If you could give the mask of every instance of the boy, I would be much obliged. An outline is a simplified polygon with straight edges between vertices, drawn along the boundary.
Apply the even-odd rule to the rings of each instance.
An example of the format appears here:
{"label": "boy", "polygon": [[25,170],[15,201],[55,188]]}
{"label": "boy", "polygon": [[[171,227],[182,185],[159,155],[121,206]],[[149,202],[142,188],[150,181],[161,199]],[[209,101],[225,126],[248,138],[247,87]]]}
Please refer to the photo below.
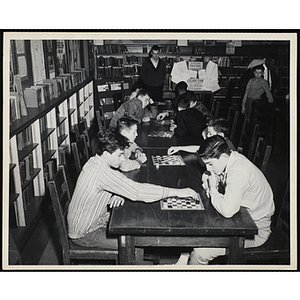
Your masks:
{"label": "boy", "polygon": [[[230,150],[225,139],[218,135],[215,135],[205,140],[198,152],[198,154],[206,165],[209,175],[205,172],[202,177],[203,186],[211,200],[212,204],[217,211],[226,218],[230,218],[239,211],[241,206],[246,207],[258,228],[258,234],[252,239],[245,239],[245,248],[252,247],[258,247],[266,242],[271,232],[270,226],[271,224],[271,217],[274,212],[273,192],[265,177],[259,169],[243,155],[235,151]],[[225,255],[226,248],[195,248],[191,254],[189,264],[193,265],[200,264],[208,264],[209,261],[218,256]],[[225,193],[221,194],[218,190],[219,183],[225,185]]]}
{"label": "boy", "polygon": [[177,135],[180,143],[183,145],[194,143],[201,144],[202,140],[202,131],[204,130],[206,123],[206,119],[203,113],[195,107],[197,103],[197,99],[195,93],[190,91],[188,91],[180,97],[178,104],[178,112],[175,120],[176,126],[175,124],[171,125],[170,130],[174,130],[175,135]]}
{"label": "boy", "polygon": [[121,105],[114,114],[110,122],[109,127],[116,128],[118,119],[119,119],[124,116],[130,117],[136,120],[140,123],[142,119],[145,112],[145,108],[151,103],[153,103],[153,101],[150,97],[148,92],[144,89],[140,89],[138,92],[136,97],[129,100]]}
{"label": "boy", "polygon": [[264,69],[263,65],[260,65],[253,67],[253,70],[255,78],[251,78],[248,83],[246,87],[246,90],[243,98],[242,105],[242,113],[245,114],[245,117],[249,122],[251,110],[251,102],[257,100],[261,100],[263,94],[265,93],[269,103],[273,103],[274,101],[273,97],[270,90],[268,83],[265,79],[262,78],[264,70]]}
{"label": "boy", "polygon": [[[137,126],[138,122],[136,120],[129,118],[124,117],[120,119],[119,118],[117,129],[119,133],[127,138],[129,143],[129,147],[124,149],[124,159],[120,166],[120,170],[124,172],[127,172],[132,170],[139,169],[143,163],[147,161],[147,158],[145,154],[141,148],[135,143],[135,140],[138,134],[137,131]],[[135,159],[130,159],[130,157],[133,152],[135,156]]]}
{"label": "boy", "polygon": [[127,139],[112,128],[99,132],[97,136],[98,140],[98,145],[97,154],[89,159],[83,168],[77,180],[76,186],[69,206],[67,219],[68,223],[68,233],[73,242],[79,245],[87,247],[99,247],[109,249],[118,249],[117,238],[107,236],[106,229],[110,214],[107,210],[107,206],[114,207],[122,205],[125,198],[135,201],[153,202],[169,196],[190,197],[197,198],[197,193],[190,188],[178,189],[169,188],[151,184],[135,182],[128,178],[118,170],[124,159],[124,149],[129,146]]}
{"label": "boy", "polygon": [[[231,141],[228,139],[229,127],[228,121],[222,118],[218,118],[220,119],[210,119],[207,124],[207,127],[203,130],[202,135],[204,140],[209,137],[216,135],[219,135],[223,137],[226,141],[230,149],[231,150],[235,150],[235,148]],[[168,149],[168,155],[171,155],[176,153],[179,151],[184,151],[192,153],[196,153],[199,149],[199,145],[191,145],[187,146],[173,146]]]}

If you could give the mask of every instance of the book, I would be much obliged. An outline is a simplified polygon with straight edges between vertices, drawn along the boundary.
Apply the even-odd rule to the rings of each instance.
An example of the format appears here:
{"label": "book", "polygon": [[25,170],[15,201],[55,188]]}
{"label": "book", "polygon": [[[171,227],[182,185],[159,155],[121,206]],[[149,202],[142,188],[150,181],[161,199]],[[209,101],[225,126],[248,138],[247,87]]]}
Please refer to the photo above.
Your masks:
{"label": "book", "polygon": [[41,104],[42,99],[41,98],[41,88],[36,88],[30,87],[32,88],[25,88],[24,93],[25,102],[28,108],[36,108],[40,106]]}
{"label": "book", "polygon": [[50,89],[49,84],[45,83],[40,83],[35,85],[38,86],[42,88],[42,91],[44,98],[45,103],[49,102],[52,98],[50,94]]}
{"label": "book", "polygon": [[52,94],[54,98],[57,98],[60,94],[59,86],[58,82],[56,78],[52,78],[54,79],[45,79],[44,78],[43,83],[48,83],[52,85]]}
{"label": "book", "polygon": [[46,99],[47,95],[45,95],[45,91],[42,86],[35,85],[35,86],[30,87],[32,88],[40,91],[41,99],[41,103],[39,104],[44,104],[46,103]]}
{"label": "book", "polygon": [[20,108],[18,99],[18,94],[14,93],[16,95],[12,95],[12,93],[10,93],[10,99],[9,97],[10,105],[10,123],[11,123],[21,118]]}
{"label": "book", "polygon": [[55,175],[57,171],[56,163],[56,159],[50,159],[46,164],[46,171],[48,174],[48,176],[49,180],[53,180]]}

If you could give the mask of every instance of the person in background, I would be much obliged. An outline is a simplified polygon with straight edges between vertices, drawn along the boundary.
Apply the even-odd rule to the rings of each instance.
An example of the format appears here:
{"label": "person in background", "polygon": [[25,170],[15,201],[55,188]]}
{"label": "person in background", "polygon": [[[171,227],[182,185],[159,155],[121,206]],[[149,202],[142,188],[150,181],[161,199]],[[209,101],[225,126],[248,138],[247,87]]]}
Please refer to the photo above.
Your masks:
{"label": "person in background", "polygon": [[[239,211],[241,207],[245,207],[248,211],[258,228],[258,234],[252,239],[245,239],[244,248],[257,247],[263,245],[267,240],[271,232],[271,217],[274,213],[275,208],[272,189],[262,172],[250,161],[243,155],[235,151],[230,150],[225,139],[219,135],[215,135],[205,140],[197,154],[204,162],[209,172],[205,172],[202,176],[203,187],[213,206],[218,212],[226,218],[231,218]],[[206,264],[217,256],[221,256],[226,254],[226,248],[195,248],[192,252],[189,260],[185,255],[185,262],[191,265]],[[218,188],[220,185],[224,186],[224,193],[220,193]],[[184,264],[183,259],[180,264]]]}
{"label": "person in background", "polygon": [[109,127],[116,128],[117,126],[117,122],[121,117],[126,116],[136,120],[139,124],[142,120],[143,116],[145,112],[145,108],[151,103],[153,102],[149,95],[148,91],[144,89],[140,89],[137,94],[136,97],[129,100],[121,105],[114,114],[109,125]]}
{"label": "person in background", "polygon": [[265,69],[264,71],[263,78],[267,81],[271,92],[273,96],[273,98],[276,98],[278,92],[279,84],[279,79],[277,73],[276,75],[275,66],[275,60],[273,57],[269,56],[268,56],[265,61],[264,65],[263,65]]}
{"label": "person in background", "polygon": [[178,106],[177,108],[179,98],[184,94],[187,92],[187,88],[188,86],[186,82],[184,81],[182,81],[178,83],[175,88],[175,97],[172,101],[172,105],[173,113],[171,113],[168,111],[159,113],[156,118],[158,121],[162,121],[165,118],[172,115],[173,119],[175,117],[178,111]]}
{"label": "person in background", "polygon": [[[126,117],[122,117],[124,118],[119,119],[117,129],[119,133],[127,138],[129,143],[129,147],[124,149],[124,159],[119,168],[121,171],[126,172],[140,168],[143,163],[147,161],[146,154],[142,152],[144,151],[134,142],[138,134],[137,131],[137,126],[138,122],[136,120]],[[129,159],[133,153],[135,158],[136,159]]]}
{"label": "person in background", "polygon": [[98,146],[96,155],[90,158],[84,166],[77,180],[75,188],[68,210],[67,220],[68,224],[68,234],[71,240],[76,244],[86,247],[100,247],[106,249],[118,249],[118,239],[107,234],[107,225],[110,215],[109,207],[117,207],[124,204],[124,198],[134,201],[142,201],[148,203],[157,201],[163,198],[176,196],[183,197],[190,197],[198,199],[197,193],[190,188],[176,189],[145,183],[138,183],[128,178],[118,170],[124,159],[124,149],[129,146],[128,139],[120,134],[116,129],[108,128],[109,129],[99,131],[97,136]]}
{"label": "person in background", "polygon": [[253,67],[253,71],[255,78],[250,79],[247,85],[245,93],[243,98],[242,105],[242,113],[245,114],[245,117],[249,122],[251,110],[251,105],[252,101],[258,100],[262,100],[262,95],[265,93],[269,103],[273,103],[274,101],[272,94],[268,85],[268,82],[264,79],[262,77],[264,71],[264,67],[262,65],[258,65],[258,66]]}
{"label": "person in background", "polygon": [[[222,118],[217,118],[219,119],[210,119],[207,124],[207,127],[203,130],[202,135],[204,140],[210,137],[215,135],[219,135],[223,137],[226,141],[228,145],[229,149],[234,151],[236,150],[232,142],[228,139],[229,129],[229,125],[228,121]],[[186,146],[172,146],[168,149],[167,153],[168,155],[172,155],[178,152],[179,151],[183,151],[191,153],[195,153],[199,150],[201,146],[197,145],[190,145]]]}
{"label": "person in background", "polygon": [[159,58],[160,49],[158,45],[153,45],[149,53],[149,56],[143,64],[141,69],[140,76],[141,83],[142,83],[144,88],[148,90],[152,99],[156,102],[162,101],[163,95],[163,88],[164,82],[166,75],[166,65],[163,60]]}
{"label": "person in background", "polygon": [[181,145],[185,145],[193,143],[200,145],[203,140],[202,136],[202,132],[206,126],[206,119],[203,113],[196,107],[197,103],[197,99],[195,93],[190,91],[186,91],[180,98],[178,102],[178,112],[174,120],[174,124],[171,123],[170,130],[173,131],[178,138]]}

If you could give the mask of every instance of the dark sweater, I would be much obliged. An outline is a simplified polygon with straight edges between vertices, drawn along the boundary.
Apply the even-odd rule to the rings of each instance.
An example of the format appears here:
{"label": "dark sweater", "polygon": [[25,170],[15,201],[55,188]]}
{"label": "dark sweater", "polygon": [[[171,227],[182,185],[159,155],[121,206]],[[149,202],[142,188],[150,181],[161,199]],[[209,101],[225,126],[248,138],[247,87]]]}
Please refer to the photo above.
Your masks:
{"label": "dark sweater", "polygon": [[202,135],[202,131],[205,129],[206,125],[206,119],[202,113],[196,108],[195,107],[193,108],[189,108],[178,112],[175,121],[177,125],[175,129],[175,134],[180,137],[181,137],[184,142],[184,144],[190,142],[190,143],[195,142],[200,145],[203,140]]}
{"label": "dark sweater", "polygon": [[160,59],[159,60],[157,68],[154,67],[150,59],[148,57],[142,66],[140,75],[140,79],[147,85],[152,86],[162,86],[166,75],[166,66],[164,61]]}

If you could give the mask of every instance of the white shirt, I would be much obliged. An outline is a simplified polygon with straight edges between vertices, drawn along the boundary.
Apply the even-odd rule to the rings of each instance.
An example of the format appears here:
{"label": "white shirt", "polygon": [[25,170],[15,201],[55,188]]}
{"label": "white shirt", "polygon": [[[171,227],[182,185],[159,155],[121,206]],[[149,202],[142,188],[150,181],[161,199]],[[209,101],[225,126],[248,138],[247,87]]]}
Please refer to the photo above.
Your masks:
{"label": "white shirt", "polygon": [[251,162],[244,156],[236,151],[232,151],[229,157],[228,163],[225,172],[226,183],[225,194],[220,194],[217,190],[211,191],[211,200],[212,204],[220,214],[226,217],[231,217],[240,210],[240,206],[246,207],[254,221],[259,229],[263,226],[267,226],[265,220],[270,220],[270,218],[273,214],[275,209],[272,190],[263,173]]}

